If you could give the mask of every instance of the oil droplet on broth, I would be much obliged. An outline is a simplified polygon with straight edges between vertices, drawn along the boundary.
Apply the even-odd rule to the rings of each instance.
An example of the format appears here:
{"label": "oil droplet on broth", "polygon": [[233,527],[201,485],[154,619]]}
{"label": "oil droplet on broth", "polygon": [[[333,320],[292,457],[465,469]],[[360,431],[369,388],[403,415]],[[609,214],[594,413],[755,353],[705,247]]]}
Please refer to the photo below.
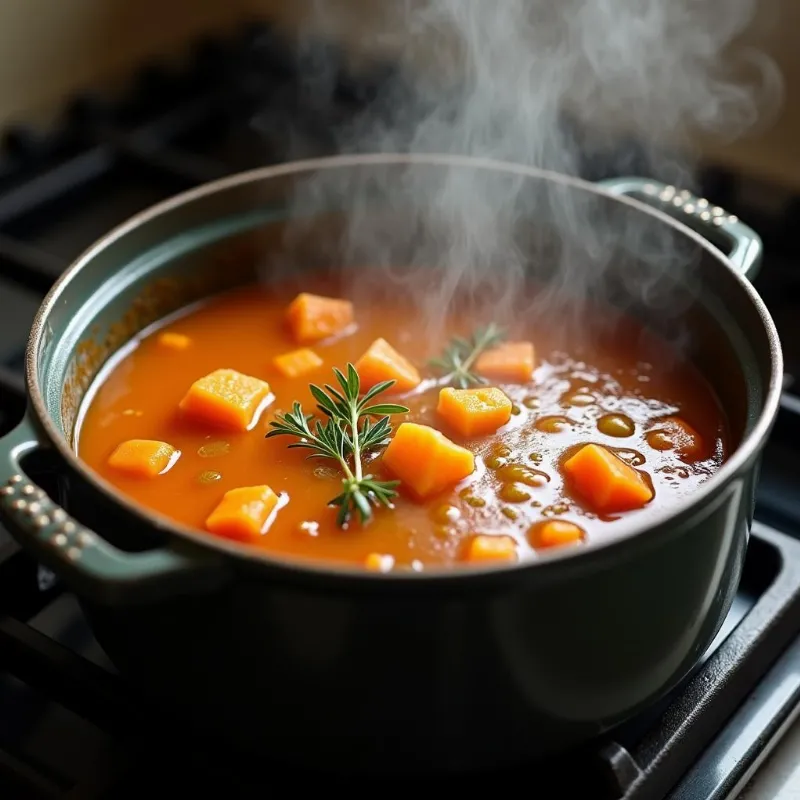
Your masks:
{"label": "oil droplet on broth", "polygon": [[635,425],[632,419],[626,415],[622,414],[608,414],[601,416],[597,423],[598,430],[605,435],[620,438],[628,437],[633,435],[635,431]]}
{"label": "oil droplet on broth", "polygon": [[516,503],[520,503],[530,499],[531,495],[524,487],[514,483],[505,483],[498,491],[498,497],[507,502]]}
{"label": "oil droplet on broth", "polygon": [[218,481],[222,478],[222,474],[220,472],[212,470],[206,470],[201,472],[198,476],[198,481],[202,484],[210,484],[214,483]]}
{"label": "oil droplet on broth", "polygon": [[549,482],[550,476],[546,473],[523,465],[515,464],[509,464],[498,469],[496,474],[501,481],[521,483],[530,487],[539,487]]}
{"label": "oil droplet on broth", "polygon": [[552,415],[538,419],[535,423],[535,428],[540,431],[546,433],[560,433],[568,429],[574,424],[572,420],[564,416],[558,415]]}
{"label": "oil droplet on broth", "polygon": [[457,507],[447,504],[443,504],[436,507],[431,514],[434,521],[443,525],[454,522],[459,519],[461,515],[459,510]]}
{"label": "oil droplet on broth", "polygon": [[231,446],[229,442],[220,440],[222,441],[213,441],[201,446],[196,453],[201,457],[206,458],[220,457],[228,453]]}

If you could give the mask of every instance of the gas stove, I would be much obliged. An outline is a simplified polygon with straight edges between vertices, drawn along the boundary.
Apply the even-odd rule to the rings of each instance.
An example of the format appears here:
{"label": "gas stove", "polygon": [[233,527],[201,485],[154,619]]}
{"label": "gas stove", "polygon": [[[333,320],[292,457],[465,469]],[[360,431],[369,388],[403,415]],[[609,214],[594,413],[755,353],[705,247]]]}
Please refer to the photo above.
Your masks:
{"label": "gas stove", "polygon": [[[19,126],[5,131],[0,168],[0,435],[15,425],[24,410],[23,351],[33,315],[50,284],[87,245],[133,213],[179,191],[246,168],[335,152],[335,128],[363,110],[387,73],[385,65],[357,78],[341,70],[333,86],[334,103],[321,104],[304,88],[303,65],[267,26],[249,25],[232,37],[199,43],[190,62],[177,69],[148,64],[122,95],[110,98],[88,93],[73,101],[53,128],[42,131]],[[794,477],[800,443],[800,395],[793,394],[793,378],[800,375],[800,353],[794,350],[800,300],[791,203],[785,215],[760,213],[740,195],[736,177],[708,169],[702,176],[702,190],[763,233],[768,255],[757,285],[780,326],[787,357],[786,388],[778,421],[765,453],[757,510],[741,586],[725,625],[699,666],[670,696],[605,739],[563,758],[510,771],[469,777],[469,786],[484,782],[495,789],[523,778],[545,798],[577,793],[593,800],[720,800],[734,798],[800,710],[800,506]],[[164,729],[158,709],[145,707],[116,673],[93,638],[77,602],[48,571],[31,560],[0,529],[0,798],[137,798],[148,792],[185,796],[196,790],[240,798],[290,780],[292,788],[346,786],[353,778],[294,771],[268,761],[246,763],[234,753],[208,752],[189,730]],[[587,178],[603,178],[603,162],[594,157],[583,166]],[[56,491],[57,474],[37,476],[44,488]],[[449,790],[461,781],[439,777]]]}

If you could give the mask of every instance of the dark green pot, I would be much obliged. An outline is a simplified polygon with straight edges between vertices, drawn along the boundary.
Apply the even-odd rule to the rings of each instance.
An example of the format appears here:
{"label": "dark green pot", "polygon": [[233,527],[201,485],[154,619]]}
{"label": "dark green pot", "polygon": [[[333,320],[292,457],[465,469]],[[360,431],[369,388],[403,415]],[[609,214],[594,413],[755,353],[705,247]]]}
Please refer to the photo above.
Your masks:
{"label": "dark green pot", "polygon": [[[442,156],[384,156],[338,158],[263,169],[204,186],[141,214],[97,243],[68,270],[48,295],[34,324],[27,353],[28,413],[21,426],[0,442],[0,511],[22,546],[53,568],[80,597],[98,639],[119,669],[148,695],[185,718],[192,729],[218,735],[246,750],[313,764],[358,769],[471,768],[553,753],[605,731],[669,690],[692,668],[718,631],[738,586],[752,516],[759,455],[777,412],[783,371],[775,325],[746,278],[760,258],[760,242],[750,229],[704,201],[636,178],[598,186],[518,166]],[[454,253],[443,228],[447,215],[418,213],[438,209],[443,178],[479,188],[483,201],[515,195],[515,220],[501,231],[523,249],[541,278],[545,264],[584,263],[574,286],[602,294],[678,338],[715,387],[729,415],[738,447],[720,471],[691,496],[644,527],[629,524],[578,551],[553,552],[533,562],[495,569],[380,575],[317,564],[301,566],[172,524],[130,503],[79,461],[70,445],[83,396],[106,360],[142,328],[188,302],[254,277],[268,255],[271,270],[335,260],[356,264],[383,261],[430,263]],[[63,495],[51,500],[25,476],[28,455],[44,449],[63,470]],[[367,221],[360,236],[344,236],[357,214]],[[403,204],[401,188],[411,185],[423,193]],[[652,298],[669,290],[670,304],[659,306]]]}

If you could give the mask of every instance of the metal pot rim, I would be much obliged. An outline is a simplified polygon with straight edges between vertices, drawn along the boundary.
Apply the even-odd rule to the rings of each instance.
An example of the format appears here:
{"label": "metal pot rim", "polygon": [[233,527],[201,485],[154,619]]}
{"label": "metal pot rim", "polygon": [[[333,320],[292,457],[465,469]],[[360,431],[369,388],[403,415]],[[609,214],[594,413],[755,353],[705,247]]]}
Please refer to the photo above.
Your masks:
{"label": "metal pot rim", "polygon": [[166,534],[189,540],[203,548],[219,551],[235,558],[302,575],[324,575],[331,579],[395,582],[408,580],[430,582],[475,579],[479,574],[498,575],[544,568],[577,558],[586,564],[592,554],[600,554],[647,534],[650,540],[658,530],[667,531],[671,523],[680,522],[732,480],[749,462],[768,435],[779,409],[782,386],[783,360],[778,333],[764,302],[747,279],[731,268],[733,277],[756,309],[769,341],[771,367],[762,410],[753,428],[717,472],[688,498],[682,498],[669,509],[652,517],[644,524],[628,524],[578,549],[559,549],[514,564],[492,567],[434,569],[421,572],[393,572],[378,575],[369,571],[319,561],[291,559],[209,535],[173,521],[134,502],[88,467],[77,455],[49,415],[38,378],[37,355],[48,315],[73,276],[110,244],[134,229],[167,211],[233,186],[264,181],[282,175],[350,167],[402,165],[431,165],[485,169],[555,182],[579,190],[605,196],[615,202],[626,204],[677,229],[718,260],[725,262],[727,258],[704,237],[658,209],[627,197],[612,194],[599,185],[563,174],[514,163],[476,157],[440,154],[375,153],[335,156],[289,162],[237,173],[175,195],[133,216],[100,238],[72,263],[53,285],[40,306],[33,323],[26,351],[25,373],[29,401],[39,425],[59,454],[87,483],[122,506],[126,512]]}

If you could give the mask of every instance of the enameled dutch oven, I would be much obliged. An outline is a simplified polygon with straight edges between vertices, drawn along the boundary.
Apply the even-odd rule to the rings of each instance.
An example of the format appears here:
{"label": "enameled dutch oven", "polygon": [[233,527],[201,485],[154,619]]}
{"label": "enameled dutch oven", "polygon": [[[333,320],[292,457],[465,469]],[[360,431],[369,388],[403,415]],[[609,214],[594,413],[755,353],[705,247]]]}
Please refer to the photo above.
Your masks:
{"label": "enameled dutch oven", "polygon": [[[202,186],[141,213],[94,245],[56,282],[37,315],[27,349],[28,412],[20,426],[0,442],[2,520],[25,549],[53,569],[79,596],[98,640],[120,671],[146,696],[199,732],[216,735],[250,752],[318,765],[361,770],[471,769],[551,754],[599,735],[674,687],[700,658],[722,624],[738,586],[752,515],[760,452],[778,411],[782,372],[781,352],[773,321],[747,279],[757,267],[761,248],[757,235],[725,212],[690,194],[640,179],[622,179],[597,185],[521,166],[446,156],[375,155],[331,158],[261,169]],[[293,562],[181,527],[132,503],[81,463],[72,446],[85,394],[107,360],[143,328],[188,303],[252,278],[268,253],[284,255],[289,270],[320,257],[355,258],[334,247],[349,209],[343,186],[365,192],[443,173],[509,184],[520,198],[552,196],[594,208],[594,219],[619,230],[642,229],[638,242],[670,240],[690,266],[677,283],[688,289],[677,322],[688,335],[691,358],[711,381],[727,413],[736,447],[723,467],[695,493],[647,524],[622,525],[585,546],[502,568],[377,575],[360,570]],[[59,496],[47,497],[30,479],[33,451],[55,458],[62,473]],[[657,281],[664,266],[642,249],[614,257]],[[643,313],[657,328],[660,314],[638,306],[630,292],[625,313]],[[398,223],[380,228],[381,236],[407,237],[411,228]],[[625,280],[607,294],[617,302],[625,295]],[[530,218],[524,225],[541,232],[545,222]],[[304,234],[286,238],[299,219]],[[614,284],[613,270],[605,271],[602,286]]]}

